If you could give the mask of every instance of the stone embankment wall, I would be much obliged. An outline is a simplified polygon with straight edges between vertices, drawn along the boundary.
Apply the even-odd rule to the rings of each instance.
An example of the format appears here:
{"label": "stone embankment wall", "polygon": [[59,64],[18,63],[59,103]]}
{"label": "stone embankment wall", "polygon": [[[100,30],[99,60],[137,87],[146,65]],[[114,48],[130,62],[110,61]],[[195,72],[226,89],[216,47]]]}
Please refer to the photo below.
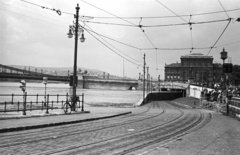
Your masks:
{"label": "stone embankment wall", "polygon": [[240,97],[232,97],[230,101],[229,102],[229,115],[235,117],[240,118]]}

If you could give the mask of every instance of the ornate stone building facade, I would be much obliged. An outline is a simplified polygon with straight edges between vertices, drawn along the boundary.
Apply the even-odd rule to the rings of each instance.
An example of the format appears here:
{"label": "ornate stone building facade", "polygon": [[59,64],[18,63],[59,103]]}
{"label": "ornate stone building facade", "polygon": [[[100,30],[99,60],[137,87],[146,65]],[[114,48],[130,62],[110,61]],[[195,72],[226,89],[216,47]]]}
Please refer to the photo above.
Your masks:
{"label": "ornate stone building facade", "polygon": [[221,81],[222,69],[222,65],[220,64],[214,64],[213,61],[213,57],[211,56],[206,56],[202,54],[198,53],[191,53],[193,54],[182,56],[181,57],[181,63],[174,63],[167,65],[165,65],[165,81],[173,81],[186,82],[189,80],[187,79],[192,79],[192,82],[197,85],[201,85],[202,84],[206,85],[210,85],[214,83],[219,82]]}

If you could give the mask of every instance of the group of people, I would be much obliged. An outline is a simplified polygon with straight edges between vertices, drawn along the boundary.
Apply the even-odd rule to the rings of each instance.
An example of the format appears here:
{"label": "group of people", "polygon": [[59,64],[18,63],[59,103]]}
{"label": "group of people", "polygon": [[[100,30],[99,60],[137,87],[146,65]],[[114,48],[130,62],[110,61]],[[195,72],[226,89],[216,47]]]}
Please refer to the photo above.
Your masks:
{"label": "group of people", "polygon": [[202,97],[206,97],[204,98],[208,101],[204,103],[203,106],[209,109],[210,107],[210,109],[214,107],[214,105],[218,107],[226,106],[226,104],[231,97],[236,96],[240,96],[240,87],[232,87],[227,90],[229,91],[222,89],[218,88],[212,89],[214,90],[209,91],[206,89],[204,89],[202,93]]}

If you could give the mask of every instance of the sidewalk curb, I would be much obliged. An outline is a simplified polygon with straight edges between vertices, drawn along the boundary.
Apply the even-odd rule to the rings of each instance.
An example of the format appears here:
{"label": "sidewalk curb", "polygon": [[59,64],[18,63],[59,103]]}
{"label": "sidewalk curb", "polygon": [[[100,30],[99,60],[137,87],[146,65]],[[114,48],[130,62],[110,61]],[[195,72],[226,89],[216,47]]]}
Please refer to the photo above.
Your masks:
{"label": "sidewalk curb", "polygon": [[69,114],[61,113],[57,114],[59,113],[51,114],[37,115],[38,114],[34,115],[27,115],[25,116],[23,115],[11,117],[0,117],[0,120],[4,120],[17,119],[24,119],[28,118],[41,117],[57,116],[62,115],[72,115],[79,114],[90,113],[90,111],[85,111],[81,112],[83,111],[74,113]]}
{"label": "sidewalk curb", "polygon": [[127,112],[113,115],[101,117],[91,118],[80,120],[71,121],[65,122],[61,122],[45,124],[36,125],[30,126],[14,127],[10,128],[6,128],[0,129],[0,133],[12,132],[19,131],[34,129],[50,127],[55,126],[65,125],[69,124],[73,124],[77,123],[93,121],[98,120],[112,118],[120,116],[125,115],[132,113],[131,111],[129,112]]}

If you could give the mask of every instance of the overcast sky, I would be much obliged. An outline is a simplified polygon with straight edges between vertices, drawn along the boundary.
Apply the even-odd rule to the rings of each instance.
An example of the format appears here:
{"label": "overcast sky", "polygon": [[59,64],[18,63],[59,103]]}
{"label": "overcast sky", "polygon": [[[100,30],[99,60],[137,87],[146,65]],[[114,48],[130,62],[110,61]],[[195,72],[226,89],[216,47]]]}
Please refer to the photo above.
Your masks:
{"label": "overcast sky", "polygon": [[[213,49],[194,49],[191,53],[201,53],[205,55],[213,56],[215,62],[222,63],[220,57],[220,53],[224,47],[231,58],[232,63],[240,65],[240,22],[235,22],[240,16],[240,0],[88,0],[84,1],[80,0],[28,0],[24,1],[18,0],[0,0],[0,64],[9,65],[20,65],[42,67],[73,67],[74,53],[74,38],[69,39],[66,34],[68,33],[69,25],[73,24],[76,4],[79,3],[80,9],[79,16],[88,16],[92,18],[81,19],[80,24],[85,28],[97,32],[91,34],[85,30],[84,33],[86,39],[84,43],[78,42],[78,52],[77,63],[78,67],[84,67],[94,69],[98,69],[114,75],[133,77],[138,77],[139,73],[143,71],[143,54],[146,53],[146,62],[150,69],[150,73],[155,79],[160,74],[162,80],[164,75],[164,68],[165,64],[180,62],[180,56],[190,54],[191,48],[199,48],[212,47],[226,27],[225,31]],[[61,16],[51,10],[52,8],[61,10]],[[231,10],[226,12],[216,13],[211,13],[225,10]],[[178,48],[189,48],[184,50],[172,50]],[[36,5],[44,6],[51,9],[44,9]],[[144,27],[144,26],[160,25],[156,27]],[[147,17],[163,17],[167,18],[144,18]],[[141,18],[124,18],[122,17],[143,17]],[[233,18],[230,23],[225,19]],[[162,48],[173,49],[171,50],[159,50]],[[98,18],[100,17],[116,17],[114,18]],[[98,37],[97,33],[106,37]],[[189,22],[195,23],[190,27]],[[195,14],[210,13],[202,15]],[[207,22],[207,23],[197,24],[201,22]],[[111,47],[111,50],[105,46]],[[209,21],[217,21],[213,22],[208,23]],[[226,21],[216,22],[220,20]],[[142,25],[142,28],[137,26]]]}

